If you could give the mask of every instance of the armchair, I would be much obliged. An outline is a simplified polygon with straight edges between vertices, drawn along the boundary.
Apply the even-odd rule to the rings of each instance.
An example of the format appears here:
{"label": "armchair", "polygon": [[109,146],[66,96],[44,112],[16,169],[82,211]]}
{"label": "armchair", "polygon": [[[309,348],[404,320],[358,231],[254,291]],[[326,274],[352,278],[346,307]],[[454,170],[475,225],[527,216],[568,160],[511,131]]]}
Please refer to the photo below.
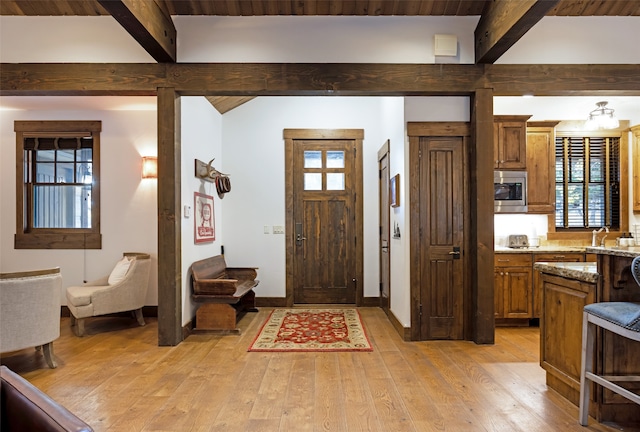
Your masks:
{"label": "armchair", "polygon": [[60,335],[60,295],[62,283],[62,278],[59,267],[51,269],[0,274],[0,352],[6,352],[15,351],[34,346],[38,352],[42,347],[46,362],[50,368],[57,368],[53,353],[53,343]]}
{"label": "armchair", "polygon": [[52,399],[19,375],[4,366],[0,366],[0,430],[8,432],[40,431],[45,432],[89,432],[94,431],[89,425]]}
{"label": "armchair", "polygon": [[81,286],[71,286],[66,289],[67,304],[71,314],[71,325],[75,330],[77,336],[84,336],[85,318],[127,311],[134,311],[139,325],[144,326],[145,324],[142,312],[147,292],[150,270],[150,255],[142,253],[123,253],[123,259],[116,266],[111,274],[94,281],[86,283]]}

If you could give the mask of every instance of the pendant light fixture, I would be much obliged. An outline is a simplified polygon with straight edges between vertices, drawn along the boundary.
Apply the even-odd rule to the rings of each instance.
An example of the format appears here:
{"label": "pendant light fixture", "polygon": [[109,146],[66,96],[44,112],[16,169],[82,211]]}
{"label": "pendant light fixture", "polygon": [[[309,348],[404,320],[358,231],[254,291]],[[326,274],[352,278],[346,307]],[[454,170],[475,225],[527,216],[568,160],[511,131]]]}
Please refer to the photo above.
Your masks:
{"label": "pendant light fixture", "polygon": [[613,129],[619,127],[619,121],[614,115],[614,109],[607,108],[608,101],[603,101],[596,103],[597,108],[590,112],[588,119],[585,124],[585,129],[589,130],[602,129]]}

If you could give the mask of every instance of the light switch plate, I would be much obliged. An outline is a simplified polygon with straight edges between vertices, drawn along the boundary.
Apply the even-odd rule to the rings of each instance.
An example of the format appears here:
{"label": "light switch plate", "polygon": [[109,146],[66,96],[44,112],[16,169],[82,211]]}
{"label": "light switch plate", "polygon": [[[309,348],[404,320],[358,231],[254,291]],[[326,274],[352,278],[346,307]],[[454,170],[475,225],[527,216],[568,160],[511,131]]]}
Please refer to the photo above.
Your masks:
{"label": "light switch plate", "polygon": [[284,234],[284,226],[275,226],[274,224],[273,229],[273,234]]}

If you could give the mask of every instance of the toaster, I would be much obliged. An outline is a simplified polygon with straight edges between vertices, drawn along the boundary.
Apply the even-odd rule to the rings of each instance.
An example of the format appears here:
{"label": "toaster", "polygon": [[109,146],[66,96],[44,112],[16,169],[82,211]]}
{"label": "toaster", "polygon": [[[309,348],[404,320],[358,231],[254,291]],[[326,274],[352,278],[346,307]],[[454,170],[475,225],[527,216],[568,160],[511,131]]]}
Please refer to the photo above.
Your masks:
{"label": "toaster", "polygon": [[508,247],[513,248],[524,248],[529,247],[529,244],[527,235],[521,234],[518,234],[514,235],[509,235],[508,238]]}

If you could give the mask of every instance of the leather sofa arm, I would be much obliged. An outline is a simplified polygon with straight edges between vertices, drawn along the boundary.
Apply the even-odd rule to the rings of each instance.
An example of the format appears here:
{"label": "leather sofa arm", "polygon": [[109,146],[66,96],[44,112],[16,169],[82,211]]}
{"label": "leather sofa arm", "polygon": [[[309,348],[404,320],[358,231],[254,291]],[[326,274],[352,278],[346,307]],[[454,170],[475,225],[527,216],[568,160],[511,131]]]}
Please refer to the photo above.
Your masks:
{"label": "leather sofa arm", "polygon": [[56,432],[60,431],[89,432],[93,430],[90,426],[23,378],[9,369],[5,366],[0,366],[0,373],[1,431],[31,431]]}

